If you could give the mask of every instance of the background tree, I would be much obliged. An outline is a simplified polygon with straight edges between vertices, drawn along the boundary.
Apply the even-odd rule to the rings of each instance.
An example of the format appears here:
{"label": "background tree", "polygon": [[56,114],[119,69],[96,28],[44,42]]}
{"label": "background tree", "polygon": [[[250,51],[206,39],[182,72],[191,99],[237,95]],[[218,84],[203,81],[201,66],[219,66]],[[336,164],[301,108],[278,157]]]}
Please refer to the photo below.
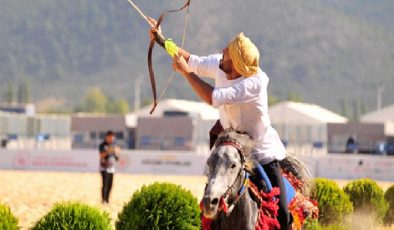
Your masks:
{"label": "background tree", "polygon": [[108,98],[101,88],[99,87],[95,87],[90,89],[89,89],[86,95],[84,105],[83,104],[82,111],[84,112],[103,113],[107,112],[107,108]]}
{"label": "background tree", "polygon": [[298,102],[302,102],[303,100],[300,94],[294,92],[290,92],[287,97],[288,102],[289,101]]}
{"label": "background tree", "polygon": [[[375,1],[306,0],[294,1],[289,0],[279,1],[261,0],[262,8],[249,3],[240,8],[237,2],[228,2],[226,11],[221,11],[222,5],[220,1],[199,0],[194,2],[193,8],[197,14],[202,9],[217,13],[207,18],[205,25],[197,20],[191,20],[188,34],[196,41],[205,41],[208,36],[210,42],[190,42],[187,49],[202,55],[221,50],[226,41],[243,29],[262,51],[261,66],[270,78],[269,87],[279,98],[285,99],[289,92],[293,91],[301,94],[306,102],[312,101],[329,109],[340,111],[338,101],[348,97],[350,106],[355,95],[364,100],[367,108],[376,109],[376,85],[385,84],[384,102],[389,103],[394,101],[394,90],[387,90],[394,87],[393,71],[394,49],[392,49],[394,40],[392,0],[380,0],[378,5]],[[32,97],[41,101],[49,96],[65,99],[67,105],[75,106],[91,86],[98,85],[116,98],[129,97],[133,75],[146,74],[146,62],[145,58],[147,44],[146,33],[134,33],[146,30],[146,26],[125,1],[96,0],[94,6],[87,1],[16,0],[2,0],[0,10],[0,83],[0,90],[6,91],[7,86],[4,82],[30,79],[33,92]],[[175,80],[170,85],[167,96],[185,99],[197,99],[184,80]],[[160,69],[162,77],[157,78],[159,88],[164,85],[165,77],[171,74],[170,61],[164,52],[158,52],[154,61],[156,69]],[[141,1],[141,8],[153,15],[158,15],[163,8],[176,8],[180,3],[176,1],[164,1],[162,7],[157,7],[156,1]],[[181,33],[176,32],[183,22],[171,17],[167,20],[166,34],[175,36],[174,41],[181,42]],[[151,97],[149,82],[144,80],[141,84],[141,98]],[[236,10],[245,17],[241,19],[235,15],[226,13]],[[231,28],[223,28],[223,21],[231,22]],[[252,18],[261,13],[264,17]],[[285,11],[288,17],[282,16]]]}
{"label": "background tree", "polygon": [[7,87],[6,98],[6,102],[10,104],[11,104],[15,102],[14,99],[14,86],[12,82],[9,82]]}
{"label": "background tree", "polygon": [[269,95],[268,96],[268,105],[271,106],[276,104],[280,102],[280,100],[277,96]]}
{"label": "background tree", "polygon": [[348,100],[345,98],[343,99],[341,99],[340,106],[340,114],[345,117],[350,119],[349,110]]}
{"label": "background tree", "polygon": [[355,99],[353,102],[353,115],[352,120],[354,121],[358,121],[360,117],[361,113],[360,115],[360,104],[358,99]]}
{"label": "background tree", "polygon": [[108,104],[107,112],[111,113],[120,114],[127,114],[125,113],[129,112],[129,104],[126,99],[122,98],[121,99],[111,100],[110,101]]}
{"label": "background tree", "polygon": [[27,80],[23,81],[25,82],[19,84],[18,93],[18,103],[24,104],[29,103],[30,103],[31,99],[30,92],[30,82]]}

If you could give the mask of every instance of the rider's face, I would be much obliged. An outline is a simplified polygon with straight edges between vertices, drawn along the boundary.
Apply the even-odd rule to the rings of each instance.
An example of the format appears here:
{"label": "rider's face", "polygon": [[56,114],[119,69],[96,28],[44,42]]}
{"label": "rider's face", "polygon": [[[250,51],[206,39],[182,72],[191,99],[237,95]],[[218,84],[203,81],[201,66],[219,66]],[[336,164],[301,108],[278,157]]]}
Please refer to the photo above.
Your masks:
{"label": "rider's face", "polygon": [[219,67],[224,73],[229,74],[231,73],[232,69],[232,61],[230,57],[228,52],[228,48],[227,47],[223,49],[223,55],[221,60],[220,61]]}
{"label": "rider's face", "polygon": [[225,47],[223,50],[223,55],[221,60],[220,61],[219,68],[225,73],[228,80],[232,80],[237,78],[241,76],[234,70],[233,63],[229,54],[228,47]]}

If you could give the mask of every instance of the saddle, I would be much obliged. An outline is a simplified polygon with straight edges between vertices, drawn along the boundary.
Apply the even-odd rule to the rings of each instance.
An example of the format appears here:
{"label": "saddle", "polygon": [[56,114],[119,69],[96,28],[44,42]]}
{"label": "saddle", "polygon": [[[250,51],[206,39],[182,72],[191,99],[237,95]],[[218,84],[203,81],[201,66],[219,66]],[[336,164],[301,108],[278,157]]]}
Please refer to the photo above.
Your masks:
{"label": "saddle", "polygon": [[[250,178],[252,182],[256,185],[259,190],[268,193],[272,191],[273,187],[264,169],[260,164],[256,164],[255,168],[254,168]],[[283,181],[285,185],[286,191],[287,203],[289,203],[292,201],[296,194],[296,190],[285,176],[281,176],[283,177]]]}

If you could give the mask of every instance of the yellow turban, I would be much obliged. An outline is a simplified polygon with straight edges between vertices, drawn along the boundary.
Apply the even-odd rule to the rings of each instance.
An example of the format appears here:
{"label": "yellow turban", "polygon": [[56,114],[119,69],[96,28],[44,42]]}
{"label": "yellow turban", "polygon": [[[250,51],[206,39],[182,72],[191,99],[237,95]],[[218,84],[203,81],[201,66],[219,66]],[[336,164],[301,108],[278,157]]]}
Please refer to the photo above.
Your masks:
{"label": "yellow turban", "polygon": [[243,76],[248,77],[256,74],[259,68],[259,52],[256,46],[252,43],[250,39],[241,32],[241,33],[236,36],[233,40],[229,42],[228,46],[229,54],[237,72]]}

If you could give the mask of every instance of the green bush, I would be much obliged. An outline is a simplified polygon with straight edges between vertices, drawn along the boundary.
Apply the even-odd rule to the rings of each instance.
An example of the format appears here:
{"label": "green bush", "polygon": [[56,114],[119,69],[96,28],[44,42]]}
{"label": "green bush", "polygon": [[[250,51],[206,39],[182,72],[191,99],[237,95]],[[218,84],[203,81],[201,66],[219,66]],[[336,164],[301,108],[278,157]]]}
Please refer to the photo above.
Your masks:
{"label": "green bush", "polygon": [[112,228],[110,221],[109,213],[102,212],[97,208],[92,207],[88,205],[77,202],[67,202],[65,203],[59,203],[54,206],[52,210],[51,210],[36,223],[32,230],[96,230],[111,230]]}
{"label": "green bush", "polygon": [[148,186],[144,186],[138,191],[134,193],[130,201],[124,206],[122,211],[118,215],[118,219],[115,226],[117,230],[138,230],[142,229],[146,230],[151,229],[157,230],[168,229],[175,229],[179,230],[188,229],[200,229],[200,215],[199,206],[197,201],[190,192],[183,189],[180,186],[168,183],[155,183]]}
{"label": "green bush", "polygon": [[9,207],[4,204],[1,204],[0,202],[0,229],[3,230],[14,230],[19,229],[18,224],[18,220],[11,212]]}
{"label": "green bush", "polygon": [[312,188],[312,199],[317,200],[318,204],[319,212],[319,223],[323,225],[334,224],[341,224],[345,222],[347,216],[351,213],[353,209],[352,204],[347,194],[346,195],[340,187],[333,181],[328,179],[320,178],[314,179],[314,185]]}
{"label": "green bush", "polygon": [[335,224],[323,225],[319,224],[317,220],[313,220],[313,221],[306,222],[304,226],[303,225],[303,230],[349,230],[350,228],[345,226],[342,224]]}
{"label": "green bush", "polygon": [[383,191],[377,184],[377,183],[370,179],[358,179],[348,184],[344,187],[344,191],[349,195],[350,199],[353,203],[354,211],[362,213],[366,213],[374,215],[375,220],[379,223],[381,223],[385,215],[388,208],[388,203],[385,201]]}
{"label": "green bush", "polygon": [[389,187],[385,193],[384,197],[386,201],[389,205],[389,208],[387,212],[385,217],[384,222],[386,225],[390,225],[394,224],[394,183],[393,185]]}
{"label": "green bush", "polygon": [[314,219],[312,220],[306,220],[303,227],[304,230],[319,230],[319,225],[318,220]]}
{"label": "green bush", "polygon": [[351,228],[338,224],[331,224],[333,225],[322,226],[318,225],[320,226],[316,229],[319,230],[348,230]]}

